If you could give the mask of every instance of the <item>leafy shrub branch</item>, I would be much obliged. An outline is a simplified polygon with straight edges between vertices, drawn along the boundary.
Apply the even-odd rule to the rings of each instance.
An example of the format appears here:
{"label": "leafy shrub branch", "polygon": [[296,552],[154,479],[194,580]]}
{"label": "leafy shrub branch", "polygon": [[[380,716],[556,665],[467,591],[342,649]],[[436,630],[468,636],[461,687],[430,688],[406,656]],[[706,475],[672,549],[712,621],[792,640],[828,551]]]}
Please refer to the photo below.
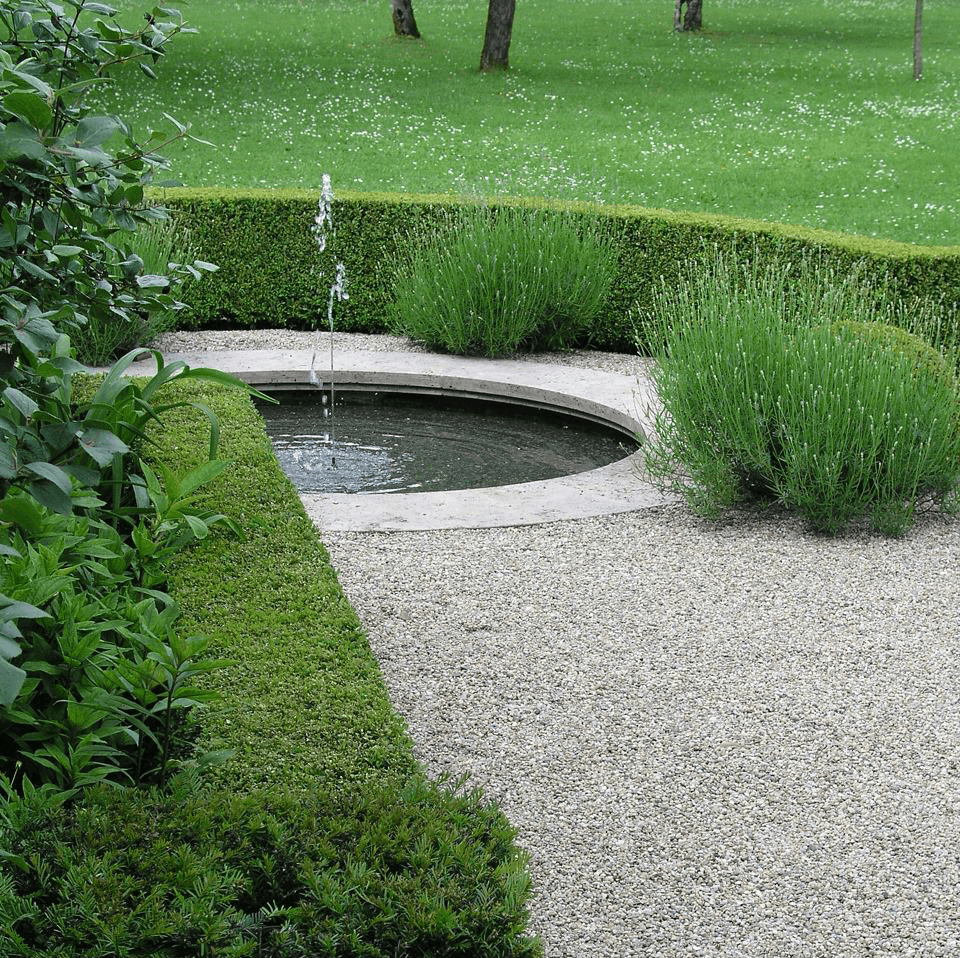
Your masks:
{"label": "leafy shrub branch", "polygon": [[[178,725],[172,718],[197,701],[192,676],[216,665],[203,657],[203,641],[176,632],[177,607],[163,591],[164,560],[226,518],[193,509],[189,492],[215,477],[221,466],[208,466],[180,480],[169,474],[158,480],[142,462],[147,426],[171,408],[159,395],[176,378],[211,378],[242,385],[216,372],[156,361],[156,372],[144,381],[126,375],[142,351],[131,350],[96,384],[83,387],[70,337],[89,327],[140,323],[182,308],[174,295],[179,277],[197,278],[206,264],[175,266],[172,275],[149,271],[129,242],[137,229],[163,220],[166,212],[144,201],[144,190],[164,163],[157,151],[188,131],[170,118],[171,134],[154,133],[140,143],[120,117],[97,114],[89,105],[90,90],[133,61],[149,76],[172,38],[186,29],[177,10],[157,6],[134,31],[120,26],[111,7],[86,0],[0,0],[0,439],[0,775],[25,787],[24,774],[66,790],[105,779],[118,782],[165,778]],[[211,413],[210,459],[215,458],[217,429]]]}

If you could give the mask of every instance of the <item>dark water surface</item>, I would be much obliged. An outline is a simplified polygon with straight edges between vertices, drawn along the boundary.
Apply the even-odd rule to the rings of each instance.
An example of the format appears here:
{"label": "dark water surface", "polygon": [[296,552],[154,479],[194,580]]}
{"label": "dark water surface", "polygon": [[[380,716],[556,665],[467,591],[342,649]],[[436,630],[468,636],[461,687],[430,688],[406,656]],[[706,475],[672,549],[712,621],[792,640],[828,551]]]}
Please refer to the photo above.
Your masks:
{"label": "dark water surface", "polygon": [[477,488],[548,479],[577,473],[618,461],[635,451],[638,445],[622,432],[568,415],[500,402],[402,393],[336,390],[336,416],[329,416],[329,392],[312,389],[271,392],[280,404],[257,403],[283,470],[302,493],[426,492]]}

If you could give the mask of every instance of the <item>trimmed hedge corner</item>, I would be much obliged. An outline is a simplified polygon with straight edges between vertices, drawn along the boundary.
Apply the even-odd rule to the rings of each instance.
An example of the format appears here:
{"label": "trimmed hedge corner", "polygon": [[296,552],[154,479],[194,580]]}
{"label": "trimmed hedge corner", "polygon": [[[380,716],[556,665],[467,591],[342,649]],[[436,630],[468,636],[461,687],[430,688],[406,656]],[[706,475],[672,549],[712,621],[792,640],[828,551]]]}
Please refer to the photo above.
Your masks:
{"label": "trimmed hedge corner", "polygon": [[[266,190],[170,189],[154,192],[154,198],[168,206],[188,226],[202,257],[219,265],[220,270],[184,292],[194,314],[187,321],[191,326],[312,329],[325,325],[329,286],[336,261],[345,263],[350,300],[337,305],[337,328],[346,332],[385,332],[390,288],[390,264],[408,230],[429,230],[450,206],[466,202],[455,197],[338,192],[333,207],[335,234],[322,255],[310,233],[319,197],[318,191]],[[629,311],[636,306],[641,314],[649,307],[661,278],[680,281],[682,270],[705,244],[726,251],[736,248],[742,255],[801,260],[815,253],[826,266],[844,272],[859,263],[861,279],[894,299],[942,301],[955,317],[960,307],[960,247],[926,247],[715,215],[674,213],[637,207],[553,203],[553,207],[590,219],[607,218],[618,249],[619,269],[609,301],[595,325],[590,345],[603,349],[633,351],[636,337]],[[496,201],[531,206],[530,200]]]}

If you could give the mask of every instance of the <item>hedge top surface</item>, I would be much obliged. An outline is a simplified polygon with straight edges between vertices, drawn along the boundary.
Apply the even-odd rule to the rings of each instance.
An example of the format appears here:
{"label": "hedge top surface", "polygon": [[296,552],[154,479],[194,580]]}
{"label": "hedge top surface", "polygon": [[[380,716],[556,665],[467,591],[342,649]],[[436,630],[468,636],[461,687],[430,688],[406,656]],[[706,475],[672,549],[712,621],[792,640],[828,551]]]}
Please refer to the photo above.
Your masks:
{"label": "hedge top surface", "polygon": [[[632,205],[600,204],[533,198],[499,196],[489,200],[498,204],[545,207],[604,215],[616,218],[658,220],[674,224],[704,225],[751,234],[761,234],[802,241],[808,244],[845,247],[858,254],[904,257],[925,253],[932,256],[960,259],[960,246],[938,246],[918,245],[852,234],[711,213],[681,212]],[[315,204],[319,196],[319,184],[317,190],[293,189],[186,187],[155,189],[149,195],[162,202],[222,199],[230,201],[254,200],[299,201]],[[427,206],[453,206],[483,201],[479,196],[447,194],[406,194],[337,190],[335,202],[351,203]]]}

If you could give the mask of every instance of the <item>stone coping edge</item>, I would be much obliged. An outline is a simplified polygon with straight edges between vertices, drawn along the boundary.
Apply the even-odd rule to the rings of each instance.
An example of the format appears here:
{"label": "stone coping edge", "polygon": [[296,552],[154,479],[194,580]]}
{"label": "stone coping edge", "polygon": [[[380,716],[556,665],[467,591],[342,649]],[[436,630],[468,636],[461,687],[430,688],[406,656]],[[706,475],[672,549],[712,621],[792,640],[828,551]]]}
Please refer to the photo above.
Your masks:
{"label": "stone coping edge", "polygon": [[[257,388],[308,388],[312,362],[320,381],[346,387],[389,388],[491,398],[561,410],[605,423],[642,439],[651,432],[655,394],[651,383],[644,378],[550,363],[458,357],[414,352],[336,352],[332,372],[328,354],[299,350],[220,350],[165,354],[164,362],[182,361],[192,367],[208,367],[227,372]],[[621,513],[658,506],[671,501],[642,479],[643,449],[622,460],[590,471],[549,480],[494,487],[444,492],[344,494],[300,494],[306,511],[320,531],[405,531],[516,526]],[[152,362],[133,365],[130,374],[142,374]]]}

